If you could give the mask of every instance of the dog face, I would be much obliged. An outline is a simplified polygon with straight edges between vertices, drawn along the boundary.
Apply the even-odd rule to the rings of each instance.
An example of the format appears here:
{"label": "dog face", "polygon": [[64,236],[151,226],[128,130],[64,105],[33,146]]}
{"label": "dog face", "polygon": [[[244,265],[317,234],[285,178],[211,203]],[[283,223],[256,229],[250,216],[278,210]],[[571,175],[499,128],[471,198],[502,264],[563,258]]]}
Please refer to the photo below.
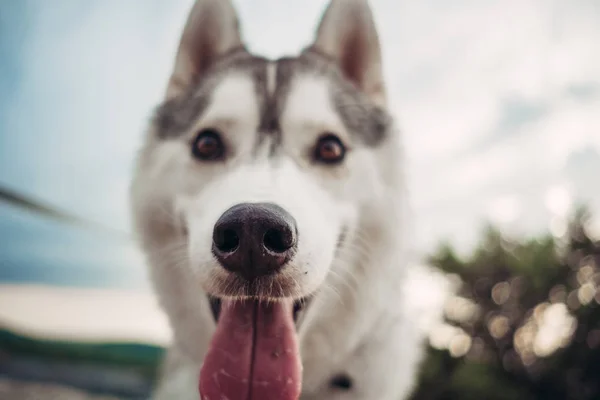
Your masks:
{"label": "dog face", "polygon": [[333,0],[323,18],[314,43],[296,57],[271,61],[251,54],[243,46],[232,4],[223,0],[198,0],[192,9],[181,40],[165,100],[157,109],[140,156],[132,190],[132,201],[136,227],[153,269],[169,268],[168,277],[216,297],[303,298],[315,292],[323,283],[335,264],[343,265],[348,251],[356,251],[362,227],[385,217],[380,209],[388,209],[389,191],[396,179],[397,140],[385,104],[378,39],[367,2],[359,0]]}

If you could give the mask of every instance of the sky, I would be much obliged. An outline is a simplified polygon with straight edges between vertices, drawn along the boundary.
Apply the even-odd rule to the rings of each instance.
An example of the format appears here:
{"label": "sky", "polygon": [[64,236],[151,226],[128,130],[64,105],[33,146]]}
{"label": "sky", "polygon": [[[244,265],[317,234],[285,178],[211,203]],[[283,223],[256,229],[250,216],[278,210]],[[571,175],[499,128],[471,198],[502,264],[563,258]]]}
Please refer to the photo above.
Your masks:
{"label": "sky", "polygon": [[[409,186],[416,219],[418,250],[429,251],[441,240],[448,239],[464,252],[473,246],[485,220],[492,220],[514,235],[528,235],[549,229],[558,234],[562,231],[564,218],[574,204],[583,200],[600,214],[600,80],[600,2],[594,0],[371,0],[384,51],[384,70],[390,95],[390,109],[397,117],[406,144]],[[0,184],[111,228],[129,231],[127,193],[134,157],[153,107],[161,100],[180,33],[192,0],[88,0],[0,0]],[[142,274],[142,260],[132,244],[47,221],[3,205],[0,211],[0,280],[23,279],[53,268],[76,283],[97,282],[105,265],[114,274]],[[309,43],[326,0],[235,0],[241,19],[243,34],[250,49],[271,57],[294,53]],[[93,273],[77,278],[80,267]],[[600,233],[598,218],[593,229]]]}

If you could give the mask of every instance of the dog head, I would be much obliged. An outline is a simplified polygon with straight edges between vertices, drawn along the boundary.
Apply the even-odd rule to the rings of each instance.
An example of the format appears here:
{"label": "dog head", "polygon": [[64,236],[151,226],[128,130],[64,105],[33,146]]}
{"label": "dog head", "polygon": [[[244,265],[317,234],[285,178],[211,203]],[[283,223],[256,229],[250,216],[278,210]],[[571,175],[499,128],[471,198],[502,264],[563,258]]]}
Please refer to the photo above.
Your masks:
{"label": "dog head", "polygon": [[348,252],[361,252],[359,244],[368,235],[378,235],[376,227],[390,225],[393,195],[398,179],[399,140],[387,111],[378,37],[369,6],[365,0],[332,0],[322,19],[314,42],[296,57],[269,60],[249,53],[242,42],[234,9],[229,0],[198,0],[192,8],[179,46],[163,104],[158,107],[140,155],[132,188],[132,202],[136,228],[154,270],[161,270],[163,280],[173,282],[171,289],[186,297],[185,287],[199,297],[201,290],[213,297],[305,298],[322,286],[334,265],[344,265]]}

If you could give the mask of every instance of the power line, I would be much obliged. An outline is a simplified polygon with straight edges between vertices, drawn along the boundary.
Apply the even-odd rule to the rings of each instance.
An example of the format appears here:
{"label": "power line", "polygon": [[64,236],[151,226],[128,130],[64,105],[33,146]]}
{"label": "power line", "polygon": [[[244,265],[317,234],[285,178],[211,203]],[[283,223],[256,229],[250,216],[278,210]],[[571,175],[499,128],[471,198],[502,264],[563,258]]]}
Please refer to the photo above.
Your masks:
{"label": "power line", "polygon": [[0,186],[0,201],[10,205],[39,215],[44,217],[53,219],[57,221],[71,225],[93,230],[104,234],[108,234],[113,237],[130,240],[131,236],[127,233],[123,231],[97,223],[60,209],[60,208],[52,206],[40,201]]}

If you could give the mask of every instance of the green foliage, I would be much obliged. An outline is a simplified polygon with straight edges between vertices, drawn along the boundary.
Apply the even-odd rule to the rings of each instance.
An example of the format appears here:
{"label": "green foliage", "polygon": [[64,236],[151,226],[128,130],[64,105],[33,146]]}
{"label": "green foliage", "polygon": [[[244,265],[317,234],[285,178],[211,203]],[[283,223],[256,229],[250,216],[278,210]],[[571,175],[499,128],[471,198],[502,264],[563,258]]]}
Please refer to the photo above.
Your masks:
{"label": "green foliage", "polygon": [[450,245],[444,243],[430,259],[431,263],[444,272],[458,275],[463,283],[457,295],[474,306],[477,311],[465,319],[446,315],[446,322],[460,329],[468,344],[465,351],[452,354],[447,350],[430,348],[428,357],[422,367],[420,383],[411,400],[461,399],[524,400],[538,399],[551,400],[560,399],[587,400],[600,399],[600,290],[600,242],[591,239],[585,228],[589,215],[585,208],[579,208],[571,218],[567,235],[559,239],[546,235],[530,240],[517,241],[504,237],[500,231],[492,226],[485,227],[481,243],[468,259],[460,259]]}

